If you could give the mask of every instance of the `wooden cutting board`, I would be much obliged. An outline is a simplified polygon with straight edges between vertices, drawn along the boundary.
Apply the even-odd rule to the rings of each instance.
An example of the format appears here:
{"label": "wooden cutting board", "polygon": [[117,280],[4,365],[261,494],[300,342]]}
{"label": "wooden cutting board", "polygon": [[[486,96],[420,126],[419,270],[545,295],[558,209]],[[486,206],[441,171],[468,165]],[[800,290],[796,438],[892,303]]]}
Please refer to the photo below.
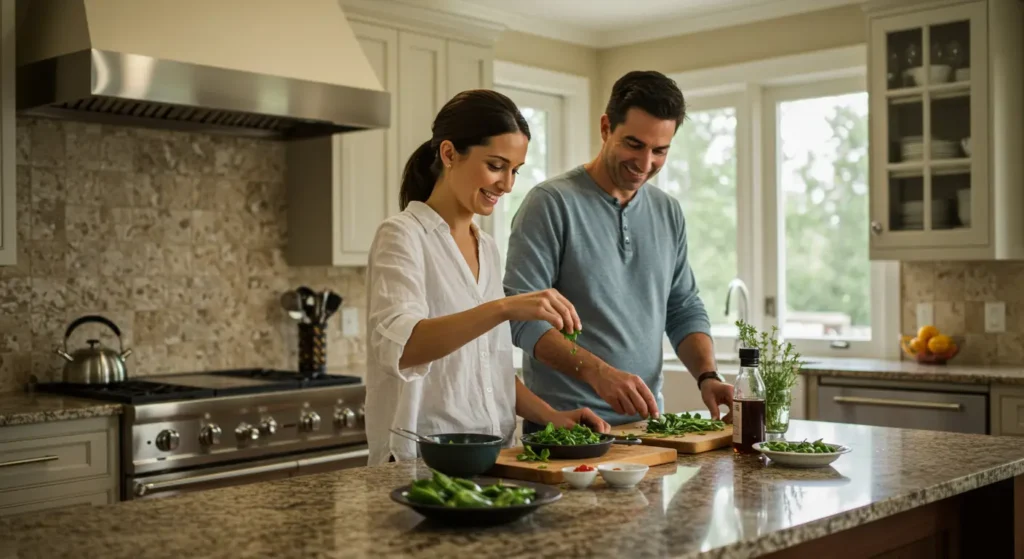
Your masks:
{"label": "wooden cutting board", "polygon": [[495,465],[485,475],[549,484],[555,484],[564,482],[561,469],[566,466],[577,466],[584,463],[596,467],[599,463],[618,462],[641,464],[652,466],[676,462],[677,454],[675,449],[640,445],[631,445],[613,444],[605,455],[596,458],[551,460],[547,462],[521,462],[515,458],[524,451],[522,446],[502,450]]}
{"label": "wooden cutting board", "polygon": [[644,445],[672,448],[683,454],[695,454],[709,451],[729,446],[732,442],[733,426],[727,424],[722,431],[708,432],[702,435],[696,433],[662,438],[657,436],[653,436],[646,433],[646,420],[633,423],[611,427],[611,434],[622,439],[627,434],[632,434],[640,438]]}

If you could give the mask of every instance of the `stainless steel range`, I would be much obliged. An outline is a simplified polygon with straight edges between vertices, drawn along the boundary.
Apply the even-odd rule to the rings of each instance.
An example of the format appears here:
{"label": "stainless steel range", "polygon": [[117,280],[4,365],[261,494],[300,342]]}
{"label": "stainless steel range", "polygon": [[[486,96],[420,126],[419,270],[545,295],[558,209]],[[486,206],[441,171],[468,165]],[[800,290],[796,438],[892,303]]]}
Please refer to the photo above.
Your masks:
{"label": "stainless steel range", "polygon": [[122,468],[122,500],[152,497],[366,465],[368,454],[364,424],[365,387],[359,377],[339,375],[306,376],[296,372],[259,369],[244,369],[149,377],[105,385],[39,384],[36,390],[123,403],[121,450]]}

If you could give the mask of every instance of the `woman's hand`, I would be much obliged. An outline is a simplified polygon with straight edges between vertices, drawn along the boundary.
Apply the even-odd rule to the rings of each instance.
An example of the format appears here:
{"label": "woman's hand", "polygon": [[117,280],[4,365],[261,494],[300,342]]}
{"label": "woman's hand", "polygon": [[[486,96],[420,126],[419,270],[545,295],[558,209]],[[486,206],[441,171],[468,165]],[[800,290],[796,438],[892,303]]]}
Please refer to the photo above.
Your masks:
{"label": "woman's hand", "polygon": [[548,420],[556,427],[571,428],[577,424],[581,423],[586,425],[596,432],[603,433],[610,433],[610,425],[598,416],[588,408],[579,408],[579,409],[561,412],[554,412]]}
{"label": "woman's hand", "polygon": [[582,330],[581,322],[573,305],[554,288],[545,290],[506,297],[501,300],[504,319],[518,321],[541,320],[547,321],[560,331],[572,333]]}

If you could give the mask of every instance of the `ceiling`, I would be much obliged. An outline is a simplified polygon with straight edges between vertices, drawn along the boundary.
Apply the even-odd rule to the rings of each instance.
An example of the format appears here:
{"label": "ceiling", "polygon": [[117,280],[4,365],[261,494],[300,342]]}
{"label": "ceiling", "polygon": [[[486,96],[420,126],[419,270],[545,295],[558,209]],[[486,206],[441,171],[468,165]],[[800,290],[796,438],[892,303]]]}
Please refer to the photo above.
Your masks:
{"label": "ceiling", "polygon": [[726,27],[863,2],[862,0],[562,0],[392,0],[402,3],[494,22],[510,29],[597,48],[612,47],[718,28]]}

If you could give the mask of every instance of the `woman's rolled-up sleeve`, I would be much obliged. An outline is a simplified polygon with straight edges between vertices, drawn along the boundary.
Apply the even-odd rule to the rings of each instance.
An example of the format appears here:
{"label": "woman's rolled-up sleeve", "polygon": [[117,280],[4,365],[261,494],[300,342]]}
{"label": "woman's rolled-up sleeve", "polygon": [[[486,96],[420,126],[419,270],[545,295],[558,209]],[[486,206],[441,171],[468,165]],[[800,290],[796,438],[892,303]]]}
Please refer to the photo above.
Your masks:
{"label": "woman's rolled-up sleeve", "polygon": [[368,351],[381,369],[404,381],[420,379],[430,371],[430,363],[401,369],[399,363],[412,332],[417,323],[428,317],[429,308],[427,304],[422,249],[418,240],[400,224],[392,221],[385,221],[378,230],[371,248],[367,273],[368,285]]}

